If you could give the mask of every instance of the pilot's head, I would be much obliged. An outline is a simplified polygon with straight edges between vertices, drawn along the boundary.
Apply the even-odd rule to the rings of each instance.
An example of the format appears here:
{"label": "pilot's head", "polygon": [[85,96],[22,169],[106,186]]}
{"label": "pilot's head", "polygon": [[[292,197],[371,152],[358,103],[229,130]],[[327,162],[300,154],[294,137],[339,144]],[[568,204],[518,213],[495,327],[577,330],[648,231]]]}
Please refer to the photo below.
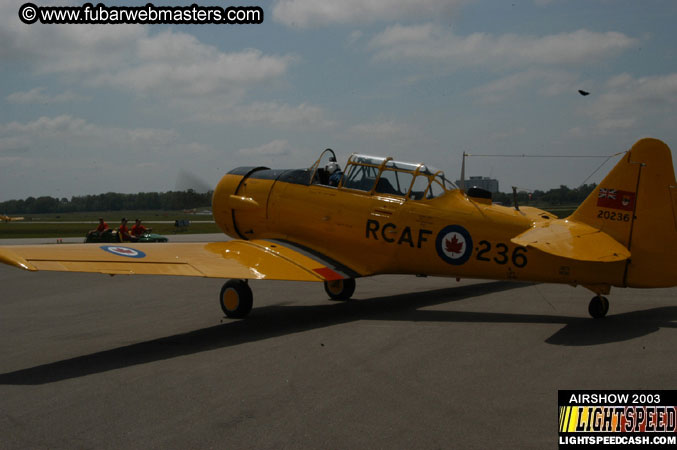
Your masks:
{"label": "pilot's head", "polygon": [[326,172],[330,175],[332,174],[339,169],[339,164],[334,161],[330,161],[326,166],[325,168]]}

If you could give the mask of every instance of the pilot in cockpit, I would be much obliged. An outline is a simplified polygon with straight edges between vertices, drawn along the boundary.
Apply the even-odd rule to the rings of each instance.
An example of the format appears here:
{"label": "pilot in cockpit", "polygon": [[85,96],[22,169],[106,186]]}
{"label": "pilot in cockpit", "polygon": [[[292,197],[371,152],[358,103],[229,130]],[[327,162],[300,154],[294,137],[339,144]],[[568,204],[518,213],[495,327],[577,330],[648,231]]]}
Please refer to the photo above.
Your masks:
{"label": "pilot in cockpit", "polygon": [[332,156],[329,161],[325,167],[325,171],[329,176],[327,184],[330,186],[338,186],[339,183],[343,174],[338,163],[336,162],[336,158]]}

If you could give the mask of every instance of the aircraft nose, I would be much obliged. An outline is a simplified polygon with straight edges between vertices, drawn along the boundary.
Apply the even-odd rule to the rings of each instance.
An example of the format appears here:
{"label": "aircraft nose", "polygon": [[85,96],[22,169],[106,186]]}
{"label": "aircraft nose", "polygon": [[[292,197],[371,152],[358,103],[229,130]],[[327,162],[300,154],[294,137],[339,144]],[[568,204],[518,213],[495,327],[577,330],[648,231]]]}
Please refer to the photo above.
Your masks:
{"label": "aircraft nose", "polygon": [[271,180],[265,179],[252,178],[252,174],[269,170],[264,167],[240,167],[229,172],[219,182],[214,192],[212,200],[212,208],[215,221],[220,228],[227,234],[236,238],[247,239],[253,236],[244,236],[245,231],[254,230],[250,222],[265,223],[265,202],[272,184]]}

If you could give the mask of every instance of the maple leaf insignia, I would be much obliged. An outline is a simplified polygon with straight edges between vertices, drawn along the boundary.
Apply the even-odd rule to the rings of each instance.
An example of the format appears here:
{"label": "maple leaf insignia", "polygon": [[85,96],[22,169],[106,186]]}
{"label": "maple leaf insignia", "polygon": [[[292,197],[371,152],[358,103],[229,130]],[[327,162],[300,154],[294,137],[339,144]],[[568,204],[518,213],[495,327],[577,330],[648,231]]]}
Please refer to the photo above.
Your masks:
{"label": "maple leaf insignia", "polygon": [[451,240],[447,239],[445,239],[445,248],[448,253],[461,253],[461,251],[463,247],[463,243],[458,240],[456,236],[457,235],[454,235]]}

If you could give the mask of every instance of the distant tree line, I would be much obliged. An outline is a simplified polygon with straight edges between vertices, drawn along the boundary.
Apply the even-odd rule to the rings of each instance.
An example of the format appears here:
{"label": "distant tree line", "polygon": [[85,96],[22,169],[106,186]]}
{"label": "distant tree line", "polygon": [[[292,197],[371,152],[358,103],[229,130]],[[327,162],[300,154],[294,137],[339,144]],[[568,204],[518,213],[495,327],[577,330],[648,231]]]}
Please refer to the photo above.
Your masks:
{"label": "distant tree line", "polygon": [[[0,203],[0,212],[7,214],[32,214],[103,211],[138,210],[177,210],[207,207],[211,206],[212,191],[205,193],[199,193],[190,189],[186,191],[172,191],[161,193],[143,193],[133,194],[109,193],[94,195],[74,196],[70,199],[45,196],[36,198],[30,197],[24,200],[11,200]],[[554,206],[559,205],[579,205],[595,188],[597,184],[587,184],[571,189],[563,185],[558,188],[547,191],[536,190],[531,193],[523,192],[518,192],[518,202],[523,205],[534,204]],[[513,193],[495,193],[492,201],[508,205],[513,203]]]}
{"label": "distant tree line", "polygon": [[190,189],[186,191],[172,191],[161,193],[148,193],[126,194],[109,192],[104,194],[79,196],[74,196],[70,198],[57,198],[46,196],[36,198],[30,197],[23,200],[11,200],[0,203],[0,212],[7,214],[34,214],[103,211],[138,210],[177,210],[207,207],[211,206],[212,191],[205,193],[199,193]]}
{"label": "distant tree line", "polygon": [[[552,206],[567,205],[578,205],[597,187],[596,183],[586,184],[572,189],[564,185],[557,188],[546,191],[536,190],[532,192],[518,192],[518,203],[523,204],[535,204]],[[497,193],[493,195],[493,201],[502,203],[503,205],[513,204],[513,194],[512,193]]]}

